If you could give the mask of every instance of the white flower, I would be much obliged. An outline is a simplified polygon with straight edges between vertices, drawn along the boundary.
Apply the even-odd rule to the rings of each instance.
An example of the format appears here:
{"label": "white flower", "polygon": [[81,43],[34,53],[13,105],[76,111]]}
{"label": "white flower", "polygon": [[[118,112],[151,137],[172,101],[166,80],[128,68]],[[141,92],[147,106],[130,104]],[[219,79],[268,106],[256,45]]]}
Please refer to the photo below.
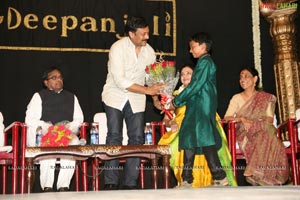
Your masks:
{"label": "white flower", "polygon": [[260,24],[259,5],[259,0],[252,0],[252,23],[253,39],[254,57],[254,64],[259,74],[260,79],[261,79],[259,87],[262,88],[262,78],[261,61],[261,57],[260,38]]}

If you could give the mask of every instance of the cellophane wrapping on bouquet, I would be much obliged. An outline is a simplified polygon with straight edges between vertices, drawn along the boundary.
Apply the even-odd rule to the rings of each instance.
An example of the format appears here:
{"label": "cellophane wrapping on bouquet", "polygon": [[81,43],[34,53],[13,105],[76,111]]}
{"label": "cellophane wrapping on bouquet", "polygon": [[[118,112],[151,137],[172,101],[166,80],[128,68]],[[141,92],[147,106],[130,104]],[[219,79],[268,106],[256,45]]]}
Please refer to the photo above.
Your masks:
{"label": "cellophane wrapping on bouquet", "polygon": [[178,82],[179,78],[179,72],[176,72],[175,62],[173,61],[169,61],[161,60],[159,61],[154,63],[146,67],[145,72],[146,70],[146,80],[145,78],[146,85],[150,86],[154,84],[160,83],[164,83],[165,84],[165,88],[160,92],[161,100],[161,104],[165,106],[164,107],[163,109],[170,119],[174,118],[173,117],[173,116],[169,109],[170,102],[172,101],[172,94]]}

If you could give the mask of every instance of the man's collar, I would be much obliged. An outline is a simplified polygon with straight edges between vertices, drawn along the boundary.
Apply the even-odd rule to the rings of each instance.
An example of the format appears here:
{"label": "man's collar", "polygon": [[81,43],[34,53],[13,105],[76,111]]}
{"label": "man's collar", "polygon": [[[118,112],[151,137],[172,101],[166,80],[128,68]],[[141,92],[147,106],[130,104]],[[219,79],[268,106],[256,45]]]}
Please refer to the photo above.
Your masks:
{"label": "man's collar", "polygon": [[57,92],[56,92],[52,89],[48,89],[51,91],[55,92],[55,93],[59,94],[64,90],[62,89]]}
{"label": "man's collar", "polygon": [[127,40],[128,46],[136,48],[135,47],[135,46],[133,42],[131,40],[129,36],[127,36]]}

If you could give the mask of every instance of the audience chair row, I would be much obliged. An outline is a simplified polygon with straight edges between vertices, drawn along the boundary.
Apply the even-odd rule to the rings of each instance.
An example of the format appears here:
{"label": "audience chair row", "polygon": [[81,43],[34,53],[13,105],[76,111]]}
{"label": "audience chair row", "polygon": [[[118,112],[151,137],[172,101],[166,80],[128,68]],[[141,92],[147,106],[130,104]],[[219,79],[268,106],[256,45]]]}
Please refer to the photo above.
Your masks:
{"label": "audience chair row", "polygon": [[[26,162],[25,158],[26,140],[27,129],[25,124],[20,122],[14,122],[9,126],[5,129],[4,138],[4,144],[8,151],[4,151],[6,149],[2,149],[3,151],[0,151],[0,155],[1,177],[0,176],[1,192],[2,194],[6,194],[10,193],[14,194],[19,193],[23,193],[27,192],[26,181],[27,177],[26,172]],[[75,181],[75,191],[88,191],[88,160],[82,161],[77,161],[74,177]],[[94,158],[92,162],[92,174],[93,178],[92,189],[96,191],[100,189],[100,179],[99,172],[97,167],[101,162],[98,158]],[[151,125],[154,131],[152,132],[154,144],[156,144],[156,140],[157,136],[156,130],[158,130],[161,135],[165,133],[165,126],[163,122],[151,122]],[[145,178],[144,166],[149,160],[145,159],[141,159],[140,172],[140,185],[141,189],[145,188]],[[100,144],[105,144],[105,135],[103,131],[106,127],[106,122],[105,126],[101,120],[101,123],[96,122],[99,127]],[[80,129],[80,138],[84,138],[87,140],[88,136],[87,131],[89,127],[89,123],[83,123]],[[125,131],[123,133],[125,138],[124,141],[126,141],[127,135]],[[124,159],[119,160],[121,163],[127,161]],[[11,186],[11,191],[8,191],[8,186]],[[11,173],[11,177],[7,176]],[[123,143],[124,146],[128,143]]]}
{"label": "audience chair row", "polygon": [[[11,182],[11,193],[13,194],[26,192],[26,176],[25,150],[26,146],[26,124],[19,122],[14,122],[5,129],[4,138],[4,145],[11,146],[12,150],[6,149],[9,151],[0,151],[1,179],[1,186],[2,194],[8,194],[8,187],[9,179]],[[291,118],[277,126],[278,136],[284,143],[286,152],[288,156],[290,163],[292,175],[291,178],[294,185],[300,185],[299,168],[299,161],[300,145],[298,135],[298,126],[300,125],[300,121],[293,118]],[[233,121],[227,121],[222,120],[221,122],[227,135],[229,149],[232,157],[232,165],[235,177],[237,177],[237,159],[244,159],[243,153],[238,147],[236,141],[236,128],[235,130],[236,123]],[[88,170],[87,160],[83,161],[80,161],[80,170],[78,164],[76,166],[74,178],[75,178],[75,191],[88,191],[88,178],[86,174]],[[100,183],[99,168],[97,167],[102,162],[96,158],[93,160],[92,169],[93,181],[92,185],[94,192],[100,189]],[[165,133],[166,128],[163,122],[151,122],[152,130],[153,144],[156,144],[158,134],[155,132],[159,129],[159,136],[161,136]],[[99,128],[100,144],[104,144],[106,123],[102,122],[106,119],[97,120],[95,117],[94,121],[98,124]],[[145,189],[144,170],[144,165],[149,161],[146,159],[141,159],[140,172],[140,185],[141,189]],[[87,129],[90,124],[84,123],[81,125],[80,137],[87,139]],[[124,140],[127,141],[126,126],[123,132]],[[11,177],[8,177],[8,171],[11,171]],[[121,163],[127,161],[122,159]],[[124,142],[123,145],[128,144]]]}

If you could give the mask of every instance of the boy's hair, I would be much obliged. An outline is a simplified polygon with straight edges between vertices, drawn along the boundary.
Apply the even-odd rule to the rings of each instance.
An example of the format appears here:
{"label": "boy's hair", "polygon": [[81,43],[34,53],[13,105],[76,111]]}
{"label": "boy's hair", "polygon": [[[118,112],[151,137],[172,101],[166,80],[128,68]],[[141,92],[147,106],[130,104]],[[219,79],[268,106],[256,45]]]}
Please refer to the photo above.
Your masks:
{"label": "boy's hair", "polygon": [[194,41],[200,44],[201,45],[203,43],[207,44],[206,45],[206,49],[208,53],[211,49],[212,43],[212,41],[207,33],[202,32],[198,32],[200,33],[197,33],[191,36],[189,41]]}

